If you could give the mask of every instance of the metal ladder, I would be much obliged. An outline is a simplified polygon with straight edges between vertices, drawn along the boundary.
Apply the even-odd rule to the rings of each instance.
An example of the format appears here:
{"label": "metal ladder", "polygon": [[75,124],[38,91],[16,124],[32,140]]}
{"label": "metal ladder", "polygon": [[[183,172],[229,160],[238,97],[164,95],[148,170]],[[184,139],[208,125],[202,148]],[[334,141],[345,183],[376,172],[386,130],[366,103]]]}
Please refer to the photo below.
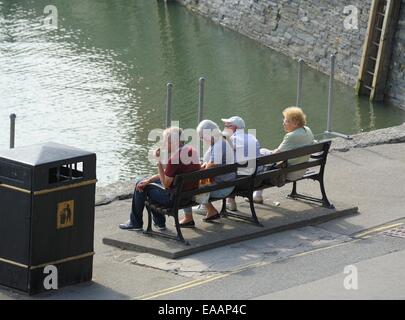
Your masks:
{"label": "metal ladder", "polygon": [[356,91],[357,95],[367,95],[372,100],[380,101],[384,99],[384,94],[392,48],[392,39],[395,32],[398,18],[401,0],[373,0],[370,11],[369,23],[363,50],[363,54],[359,72],[359,76],[356,87]]}

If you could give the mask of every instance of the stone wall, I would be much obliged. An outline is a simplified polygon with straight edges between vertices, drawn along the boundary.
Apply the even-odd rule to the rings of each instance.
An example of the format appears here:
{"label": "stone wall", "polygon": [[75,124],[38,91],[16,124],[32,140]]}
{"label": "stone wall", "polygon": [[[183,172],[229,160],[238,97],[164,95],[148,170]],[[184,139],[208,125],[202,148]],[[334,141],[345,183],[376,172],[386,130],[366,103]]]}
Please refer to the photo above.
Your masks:
{"label": "stone wall", "polygon": [[405,109],[405,0],[402,1],[400,16],[398,23],[398,29],[395,36],[393,51],[391,60],[391,64],[390,71],[387,84],[387,88],[386,92],[388,97],[393,103],[398,105]]}
{"label": "stone wall", "polygon": [[[367,27],[371,0],[229,0],[177,0],[191,10],[208,17],[214,21],[261,42],[265,45],[296,59],[300,57],[304,59],[308,65],[324,73],[329,73],[329,57],[331,53],[336,53],[336,78],[346,84],[354,86],[357,79]],[[401,16],[402,29],[397,32],[395,51],[388,86],[388,94],[397,104],[405,106],[404,87],[400,87],[404,80],[404,25],[405,13],[403,4]],[[348,13],[344,13],[344,7],[351,5],[358,8],[358,30],[345,28],[344,22],[348,17]],[[397,66],[401,67],[399,72]]]}

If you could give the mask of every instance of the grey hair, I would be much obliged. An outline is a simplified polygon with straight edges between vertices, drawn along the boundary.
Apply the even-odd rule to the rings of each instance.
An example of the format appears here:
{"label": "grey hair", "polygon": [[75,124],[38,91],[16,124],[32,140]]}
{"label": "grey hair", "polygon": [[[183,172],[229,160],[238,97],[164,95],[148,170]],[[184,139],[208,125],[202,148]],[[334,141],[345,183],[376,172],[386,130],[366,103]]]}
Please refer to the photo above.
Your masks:
{"label": "grey hair", "polygon": [[222,133],[216,123],[210,120],[203,120],[198,125],[196,130],[199,137],[203,139],[204,135],[208,133],[215,141],[218,140],[223,137]]}

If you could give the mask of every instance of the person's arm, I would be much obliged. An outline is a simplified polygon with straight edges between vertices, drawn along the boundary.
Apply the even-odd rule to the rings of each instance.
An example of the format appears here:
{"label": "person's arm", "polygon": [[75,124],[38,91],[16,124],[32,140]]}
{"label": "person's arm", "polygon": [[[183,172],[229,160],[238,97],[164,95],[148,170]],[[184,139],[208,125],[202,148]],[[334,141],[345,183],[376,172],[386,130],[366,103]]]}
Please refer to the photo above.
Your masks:
{"label": "person's arm", "polygon": [[[159,173],[148,178],[146,178],[136,184],[136,188],[135,186],[136,191],[142,192],[145,187],[146,186],[151,183],[158,181],[160,178]],[[155,157],[158,159],[160,159],[160,148],[158,148],[155,152]]]}
{"label": "person's arm", "polygon": [[[152,176],[147,179],[146,180],[147,184],[155,182],[159,180],[160,178],[159,172],[158,174]],[[155,156],[157,160],[159,164],[160,162],[160,148],[159,148],[155,150]]]}
{"label": "person's arm", "polygon": [[204,168],[204,169],[208,169],[213,168],[219,166],[213,162],[208,162],[208,164],[207,162]]}
{"label": "person's arm", "polygon": [[159,174],[154,175],[152,176],[147,179],[146,179],[148,183],[152,183],[158,181],[160,177],[159,178]]}
{"label": "person's arm", "polygon": [[136,191],[143,191],[144,188],[149,184],[155,182],[159,180],[159,175],[157,174],[158,175],[154,175],[141,181],[136,184]]}
{"label": "person's arm", "polygon": [[162,164],[159,161],[158,163],[158,167],[159,177],[162,184],[166,189],[170,188],[175,178],[167,176],[165,173],[165,171]]}
{"label": "person's arm", "polygon": [[279,147],[272,151],[272,153],[277,153],[290,150],[291,148],[290,143],[291,145],[291,135],[292,134],[288,133],[284,136],[283,140],[279,146]]}

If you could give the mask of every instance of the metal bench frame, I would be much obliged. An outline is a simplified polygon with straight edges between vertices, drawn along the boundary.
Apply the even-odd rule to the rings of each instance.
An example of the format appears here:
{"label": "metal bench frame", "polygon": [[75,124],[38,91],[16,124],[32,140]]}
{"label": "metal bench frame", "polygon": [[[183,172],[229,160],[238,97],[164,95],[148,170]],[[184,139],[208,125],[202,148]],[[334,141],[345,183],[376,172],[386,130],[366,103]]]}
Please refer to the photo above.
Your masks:
{"label": "metal bench frame", "polygon": [[[182,234],[179,222],[178,211],[182,209],[197,205],[195,201],[191,200],[197,195],[222,189],[229,187],[235,187],[230,196],[242,196],[249,199],[251,217],[226,210],[226,198],[220,199],[210,198],[209,202],[222,200],[222,206],[220,214],[225,217],[231,217],[250,222],[258,226],[263,226],[258,219],[255,209],[253,199],[253,192],[273,187],[279,187],[288,183],[293,183],[292,192],[287,196],[293,199],[301,199],[318,203],[327,208],[333,209],[334,207],[329,201],[326,194],[324,183],[324,175],[327,158],[328,153],[331,145],[331,141],[325,141],[316,144],[257,158],[255,170],[252,175],[242,176],[238,176],[235,180],[209,185],[205,185],[196,189],[183,191],[184,182],[197,182],[203,179],[212,178],[229,173],[237,173],[239,168],[246,167],[247,165],[237,164],[224,165],[205,170],[201,170],[189,173],[177,175],[174,180],[172,188],[166,189],[162,186],[158,184],[150,184],[146,188],[152,185],[157,188],[160,188],[170,193],[173,204],[170,208],[162,206],[148,198],[145,203],[148,214],[148,223],[147,228],[144,233],[148,235],[154,235],[179,241],[188,244]],[[177,236],[161,232],[157,232],[152,229],[152,211],[158,213],[174,217]],[[297,181],[309,179],[319,182],[322,198],[317,198],[297,193]],[[294,181],[290,181],[286,179],[287,174],[305,169],[320,167],[318,172],[311,171],[306,173],[303,177]],[[302,156],[310,156],[309,161],[289,166],[287,161]],[[279,165],[268,170],[257,170],[261,167],[270,167],[276,163]],[[286,180],[280,185],[275,185],[273,180],[280,181]]]}

